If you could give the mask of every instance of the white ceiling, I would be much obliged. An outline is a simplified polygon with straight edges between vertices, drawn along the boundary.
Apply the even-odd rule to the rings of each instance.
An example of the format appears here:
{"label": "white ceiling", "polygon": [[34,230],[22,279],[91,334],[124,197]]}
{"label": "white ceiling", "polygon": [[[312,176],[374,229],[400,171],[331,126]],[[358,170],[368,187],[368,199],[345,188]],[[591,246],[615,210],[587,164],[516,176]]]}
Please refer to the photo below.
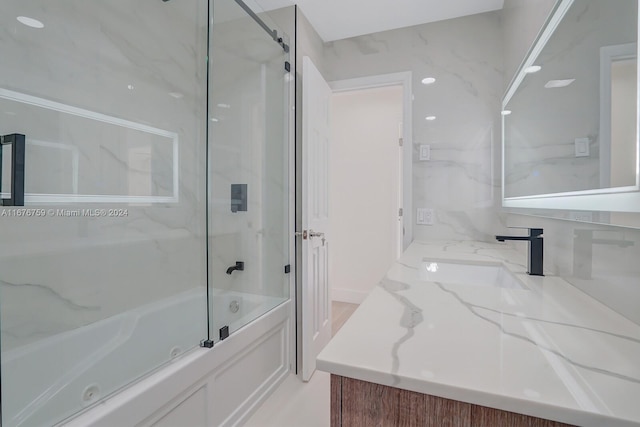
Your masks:
{"label": "white ceiling", "polygon": [[264,10],[271,10],[297,3],[300,9],[325,42],[388,30],[448,19],[501,9],[505,0],[296,0],[252,0]]}

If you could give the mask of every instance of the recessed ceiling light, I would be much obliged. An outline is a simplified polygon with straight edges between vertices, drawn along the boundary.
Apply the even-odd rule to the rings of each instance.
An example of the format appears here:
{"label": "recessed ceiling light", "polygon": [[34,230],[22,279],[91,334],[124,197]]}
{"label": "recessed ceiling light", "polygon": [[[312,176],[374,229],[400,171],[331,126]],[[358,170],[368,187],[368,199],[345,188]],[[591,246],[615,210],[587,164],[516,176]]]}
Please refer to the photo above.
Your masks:
{"label": "recessed ceiling light", "polygon": [[134,85],[130,84],[126,87],[130,90],[134,90],[135,89]]}
{"label": "recessed ceiling light", "polygon": [[563,79],[561,80],[551,80],[546,83],[544,87],[547,88],[559,88],[568,86],[573,83],[576,79]]}
{"label": "recessed ceiling light", "polygon": [[18,16],[16,19],[21,23],[29,27],[39,29],[44,28],[44,24],[40,21],[36,19],[24,16]]}
{"label": "recessed ceiling light", "polygon": [[184,95],[182,93],[178,92],[170,92],[169,95],[177,99],[183,98]]}
{"label": "recessed ceiling light", "polygon": [[422,84],[427,85],[429,85],[435,83],[436,79],[432,77],[427,77],[421,80]]}
{"label": "recessed ceiling light", "polygon": [[503,110],[502,112],[501,110],[501,115],[506,116],[511,114],[513,112],[510,110]]}
{"label": "recessed ceiling light", "polygon": [[425,118],[427,121],[431,121],[436,120],[436,116],[428,116]]}
{"label": "recessed ceiling light", "polygon": [[214,117],[213,116],[210,120],[213,122],[219,122],[219,119],[218,119]]}
{"label": "recessed ceiling light", "polygon": [[533,73],[535,73],[541,70],[542,67],[538,65],[533,65],[524,69],[524,72],[528,74]]}

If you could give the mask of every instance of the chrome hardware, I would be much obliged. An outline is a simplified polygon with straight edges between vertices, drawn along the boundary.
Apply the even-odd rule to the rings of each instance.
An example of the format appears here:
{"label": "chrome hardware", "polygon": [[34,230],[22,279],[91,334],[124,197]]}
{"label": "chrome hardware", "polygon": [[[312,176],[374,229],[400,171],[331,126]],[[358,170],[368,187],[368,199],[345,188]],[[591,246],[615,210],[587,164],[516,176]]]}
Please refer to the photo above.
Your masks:
{"label": "chrome hardware", "polygon": [[321,237],[322,239],[322,245],[324,246],[326,240],[323,232],[316,232],[311,229],[309,230],[304,230],[301,232],[294,232],[295,236],[302,236],[303,239],[306,240],[309,238],[317,237]]}
{"label": "chrome hardware", "polygon": [[324,246],[326,241],[324,232],[316,232],[311,229],[309,231],[309,236],[312,237],[321,237],[322,243],[323,247]]}
{"label": "chrome hardware", "polygon": [[324,233],[322,232],[316,232],[311,229],[309,231],[309,236],[312,237],[324,237]]}
{"label": "chrome hardware", "polygon": [[233,300],[229,305],[229,309],[232,313],[236,313],[239,311],[240,305],[238,301],[237,300]]}

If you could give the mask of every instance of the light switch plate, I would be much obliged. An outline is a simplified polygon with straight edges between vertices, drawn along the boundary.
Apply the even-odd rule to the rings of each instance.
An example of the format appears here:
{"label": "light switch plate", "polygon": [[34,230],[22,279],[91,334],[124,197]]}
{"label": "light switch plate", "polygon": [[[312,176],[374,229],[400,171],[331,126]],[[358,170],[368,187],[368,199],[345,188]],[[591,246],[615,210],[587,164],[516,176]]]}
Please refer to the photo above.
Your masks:
{"label": "light switch plate", "polygon": [[422,161],[426,161],[430,160],[430,145],[422,144],[419,147],[419,160]]}
{"label": "light switch plate", "polygon": [[586,138],[576,138],[575,141],[575,157],[589,157],[590,155],[590,141],[588,137]]}
{"label": "light switch plate", "polygon": [[434,211],[433,209],[423,208],[418,208],[417,210],[417,214],[416,216],[418,225],[433,225],[434,223]]}

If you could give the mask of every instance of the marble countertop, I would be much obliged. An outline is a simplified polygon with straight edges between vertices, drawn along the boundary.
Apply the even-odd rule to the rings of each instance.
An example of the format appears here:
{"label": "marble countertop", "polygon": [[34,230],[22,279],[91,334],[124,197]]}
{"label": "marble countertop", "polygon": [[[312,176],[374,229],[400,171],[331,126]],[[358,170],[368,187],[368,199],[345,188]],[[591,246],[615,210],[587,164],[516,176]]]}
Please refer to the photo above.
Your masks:
{"label": "marble countertop", "polygon": [[[527,275],[524,256],[504,244],[473,242],[414,242],[410,246],[320,354],[317,360],[317,368],[334,374],[466,402],[582,426],[640,426],[640,327],[558,277],[551,276],[537,277]],[[513,289],[432,282],[421,279],[420,269],[428,259],[500,262],[518,278],[528,289]]]}

